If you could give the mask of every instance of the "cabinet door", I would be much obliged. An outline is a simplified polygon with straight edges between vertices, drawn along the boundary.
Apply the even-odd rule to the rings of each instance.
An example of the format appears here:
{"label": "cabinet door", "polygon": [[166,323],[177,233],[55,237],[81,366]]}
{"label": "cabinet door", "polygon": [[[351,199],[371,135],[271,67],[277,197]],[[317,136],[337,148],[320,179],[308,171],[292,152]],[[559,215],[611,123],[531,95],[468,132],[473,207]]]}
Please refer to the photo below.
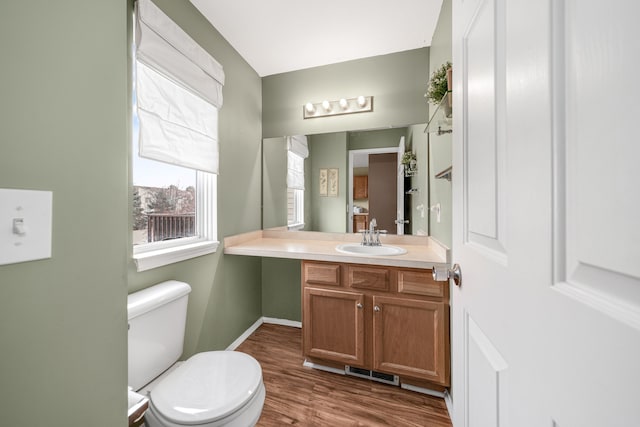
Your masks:
{"label": "cabinet door", "polygon": [[305,283],[324,286],[341,286],[341,268],[340,264],[326,263],[318,263],[306,261],[303,264],[303,275]]}
{"label": "cabinet door", "polygon": [[389,292],[390,287],[390,269],[383,267],[378,267],[354,265],[347,265],[348,286],[352,288]]}
{"label": "cabinet door", "polygon": [[448,328],[445,321],[448,315],[448,307],[445,303],[427,301],[373,296],[373,364],[375,370],[427,380],[447,386],[449,385],[448,339]]}
{"label": "cabinet door", "polygon": [[360,293],[305,287],[303,297],[303,351],[304,355],[338,362],[346,364],[362,365],[364,361],[364,295]]}
{"label": "cabinet door", "polygon": [[368,215],[362,215],[358,214],[360,215],[354,215],[353,218],[353,224],[354,222],[353,231],[355,232],[359,232],[368,228]]}
{"label": "cabinet door", "polygon": [[354,182],[354,186],[353,190],[354,192],[353,199],[356,200],[368,199],[368,176],[353,176]]}

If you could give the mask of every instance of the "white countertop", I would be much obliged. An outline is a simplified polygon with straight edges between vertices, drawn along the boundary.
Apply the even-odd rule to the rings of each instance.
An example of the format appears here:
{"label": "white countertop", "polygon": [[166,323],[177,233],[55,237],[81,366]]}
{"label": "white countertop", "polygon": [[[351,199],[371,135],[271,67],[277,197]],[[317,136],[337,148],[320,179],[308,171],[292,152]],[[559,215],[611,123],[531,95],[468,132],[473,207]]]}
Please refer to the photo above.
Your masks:
{"label": "white countertop", "polygon": [[337,245],[350,242],[360,242],[361,238],[360,234],[310,232],[300,231],[288,231],[281,229],[257,230],[256,231],[224,238],[224,254],[324,261],[417,268],[432,268],[437,265],[447,266],[448,249],[427,236],[407,236],[385,235],[380,237],[382,243],[401,247],[407,250],[406,254],[390,256],[380,256],[360,255],[340,253],[335,249]]}

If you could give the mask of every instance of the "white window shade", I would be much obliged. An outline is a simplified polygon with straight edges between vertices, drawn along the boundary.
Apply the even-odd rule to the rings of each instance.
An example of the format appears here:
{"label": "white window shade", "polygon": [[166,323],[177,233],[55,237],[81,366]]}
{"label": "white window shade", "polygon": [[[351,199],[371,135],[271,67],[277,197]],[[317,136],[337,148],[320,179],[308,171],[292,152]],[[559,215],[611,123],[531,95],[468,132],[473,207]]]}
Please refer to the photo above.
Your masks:
{"label": "white window shade", "polygon": [[224,82],[222,67],[201,47],[149,0],[139,0],[135,3],[137,8],[136,35],[136,88],[138,115],[140,123],[140,156],[212,173],[218,173],[218,110],[222,105],[222,86]]}
{"label": "white window shade", "polygon": [[169,77],[185,85],[192,91],[219,108],[223,105],[222,88],[225,78],[222,66],[207,52],[156,6],[149,0],[137,0],[136,40],[136,59],[165,74]]}
{"label": "white window shade", "polygon": [[290,189],[297,189],[304,190],[304,159],[309,155],[306,136],[295,136],[287,138],[287,187]]}
{"label": "white window shade", "polygon": [[309,154],[308,147],[307,137],[304,135],[293,136],[287,137],[287,147],[288,151],[294,152],[294,153],[303,158],[307,158]]}

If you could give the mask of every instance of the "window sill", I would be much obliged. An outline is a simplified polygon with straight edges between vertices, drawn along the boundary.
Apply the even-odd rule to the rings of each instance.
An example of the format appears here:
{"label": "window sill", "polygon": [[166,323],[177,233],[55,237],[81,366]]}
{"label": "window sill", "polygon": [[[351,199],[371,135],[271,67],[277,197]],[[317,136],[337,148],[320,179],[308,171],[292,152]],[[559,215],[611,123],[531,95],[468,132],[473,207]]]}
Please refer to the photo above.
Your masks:
{"label": "window sill", "polygon": [[219,241],[202,241],[183,245],[149,251],[136,254],[134,253],[133,258],[136,264],[137,271],[140,272],[163,266],[216,252],[219,245]]}
{"label": "window sill", "polygon": [[287,229],[290,231],[299,231],[303,229],[305,224],[303,223],[299,223],[297,224],[292,224],[287,226]]}

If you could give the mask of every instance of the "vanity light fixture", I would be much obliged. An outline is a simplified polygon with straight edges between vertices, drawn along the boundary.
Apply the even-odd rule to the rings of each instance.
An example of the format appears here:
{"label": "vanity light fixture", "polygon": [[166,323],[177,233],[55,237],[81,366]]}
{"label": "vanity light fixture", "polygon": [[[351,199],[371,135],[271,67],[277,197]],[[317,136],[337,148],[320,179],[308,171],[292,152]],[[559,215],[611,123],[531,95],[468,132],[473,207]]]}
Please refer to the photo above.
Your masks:
{"label": "vanity light fixture", "polygon": [[336,101],[331,101],[325,100],[319,103],[306,103],[303,107],[303,119],[340,115],[373,111],[373,96],[359,96],[355,98],[342,98]]}
{"label": "vanity light fixture", "polygon": [[315,106],[311,103],[307,103],[305,106],[305,114],[315,114],[316,110]]}

